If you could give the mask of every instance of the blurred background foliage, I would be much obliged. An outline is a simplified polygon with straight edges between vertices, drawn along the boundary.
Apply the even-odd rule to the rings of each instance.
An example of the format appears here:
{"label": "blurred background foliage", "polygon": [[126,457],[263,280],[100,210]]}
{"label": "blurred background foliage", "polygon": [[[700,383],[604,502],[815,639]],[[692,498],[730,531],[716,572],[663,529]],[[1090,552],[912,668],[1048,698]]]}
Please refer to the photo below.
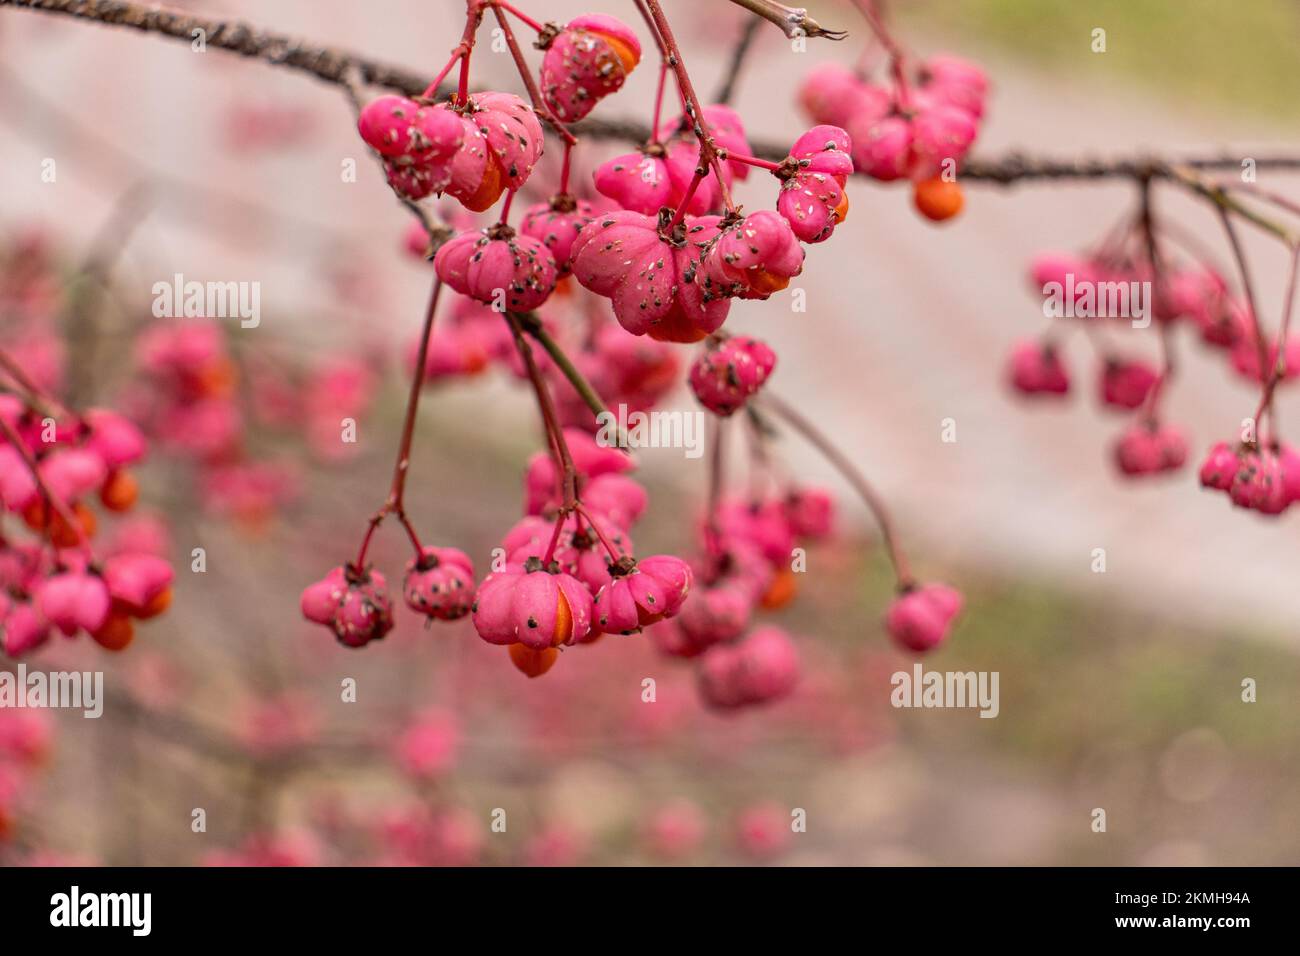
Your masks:
{"label": "blurred background foliage", "polygon": [[[1288,0],[1066,0],[894,0],[890,5],[902,22],[934,31],[946,38],[980,38],[1008,56],[1054,73],[1066,68],[1080,86],[1099,81],[1112,84],[1125,77],[1138,81],[1146,90],[1185,105],[1224,107],[1246,113],[1290,119],[1300,118],[1300,100],[1296,66],[1300,61],[1300,5]],[[1091,53],[1092,32],[1096,27],[1108,31],[1105,55]]]}

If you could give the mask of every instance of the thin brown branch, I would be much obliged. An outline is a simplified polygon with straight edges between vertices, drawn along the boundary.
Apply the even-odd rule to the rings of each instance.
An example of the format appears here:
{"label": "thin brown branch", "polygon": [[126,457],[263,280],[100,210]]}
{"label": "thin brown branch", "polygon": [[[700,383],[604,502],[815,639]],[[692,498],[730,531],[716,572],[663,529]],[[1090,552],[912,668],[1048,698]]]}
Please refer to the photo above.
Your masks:
{"label": "thin brown branch", "polygon": [[751,49],[760,23],[759,19],[749,19],[745,23],[734,47],[725,73],[713,98],[713,102],[725,105],[730,104],[733,97],[740,72]]}
{"label": "thin brown branch", "polygon": [[881,533],[900,591],[914,585],[913,575],[896,533],[891,515],[882,497],[847,455],[802,412],[769,391],[761,397],[761,405],[786,422],[788,426],[801,435],[848,481],[871,512]]}
{"label": "thin brown branch", "polygon": [[163,36],[193,46],[200,38],[206,48],[230,52],[273,65],[309,73],[326,82],[341,84],[349,70],[355,68],[366,84],[402,91],[411,96],[421,94],[429,79],[407,69],[389,65],[354,53],[317,44],[271,31],[240,21],[226,21],[193,15],[182,11],[116,0],[0,0],[0,5],[30,9]]}
{"label": "thin brown branch", "polygon": [[[237,54],[274,66],[305,73],[325,82],[346,87],[354,74],[365,84],[418,97],[427,89],[431,76],[347,51],[276,33],[241,22],[227,22],[119,0],[0,0],[0,8],[26,9],[152,34],[190,45],[194,42],[194,29],[203,30],[207,48]],[[1176,167],[1201,171],[1239,169],[1245,156],[1225,152],[1160,159],[1149,156],[1061,158],[1039,157],[1013,151],[996,158],[973,158],[962,164],[962,181],[1006,185],[1040,181],[1176,178]],[[589,119],[571,128],[576,135],[641,143],[650,137],[649,127],[638,121]],[[1257,169],[1300,170],[1300,154],[1251,155]],[[778,162],[787,155],[788,145],[757,140],[752,153],[758,157]]]}

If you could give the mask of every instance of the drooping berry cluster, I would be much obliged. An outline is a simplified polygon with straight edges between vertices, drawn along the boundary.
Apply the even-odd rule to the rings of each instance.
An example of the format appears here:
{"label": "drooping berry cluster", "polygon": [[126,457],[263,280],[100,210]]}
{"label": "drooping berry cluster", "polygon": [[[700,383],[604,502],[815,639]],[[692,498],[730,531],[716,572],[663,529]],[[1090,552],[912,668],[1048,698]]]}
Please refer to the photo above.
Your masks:
{"label": "drooping berry cluster", "polygon": [[891,55],[890,79],[884,83],[873,83],[858,72],[835,64],[821,64],[807,74],[799,91],[799,103],[813,120],[845,128],[852,139],[852,158],[856,171],[883,182],[902,181],[911,182],[916,210],[933,221],[943,221],[959,214],[965,201],[958,179],[960,165],[977,138],[988,91],[988,81],[984,71],[974,64],[950,55],[934,55],[913,70],[897,47]]}
{"label": "drooping berry cluster", "polygon": [[[780,162],[753,157],[741,117],[727,105],[700,103],[662,10],[651,1],[644,12],[662,63],[649,138],[639,149],[596,164],[587,190],[570,182],[580,154],[569,126],[619,90],[642,56],[635,30],[608,16],[588,15],[561,25],[536,23],[511,5],[469,1],[466,33],[442,71],[419,98],[383,96],[360,110],[359,133],[381,157],[392,189],[409,202],[441,195],[448,237],[414,225],[405,245],[414,256],[431,260],[437,280],[423,329],[409,356],[415,379],[391,494],[373,518],[355,560],[341,564],[303,593],[302,612],[348,646],[361,647],[393,628],[393,605],[384,576],[366,563],[370,536],[389,515],[403,523],[414,549],[403,590],[408,606],[426,617],[453,620],[466,614],[485,643],[506,646],[516,668],[533,677],[550,670],[563,648],[645,632],[673,657],[702,656],[700,692],[717,707],[736,707],[784,696],[798,678],[797,653],[788,636],[774,628],[749,630],[754,612],[788,603],[797,589],[791,548],[829,533],[831,501],[824,493],[789,487],[773,497],[714,499],[701,528],[702,557],[694,565],[670,555],[637,556],[629,536],[648,505],[646,491],[627,475],[633,463],[601,418],[616,403],[622,415],[651,409],[676,383],[682,366],[669,343],[703,343],[688,379],[701,404],[723,419],[743,409],[755,423],[767,414],[755,404],[777,361],[765,343],[721,331],[735,301],[769,298],[802,272],[808,246],[827,241],[848,213],[847,180],[854,171],[854,142],[842,124],[823,123],[800,135]],[[476,585],[470,559],[454,549],[424,547],[406,516],[403,501],[414,411],[422,386],[480,373],[495,364],[531,385],[541,414],[547,448],[528,464],[524,518],[504,536],[487,575]],[[926,649],[941,641],[961,602],[952,591],[915,587],[892,532],[887,535],[901,590],[886,627],[904,647]],[[469,94],[469,69],[479,19],[494,14],[532,102],[497,91]],[[961,130],[945,117],[969,80],[936,73],[925,85],[934,107],[918,121],[920,144],[908,169],[934,176]],[[769,207],[747,211],[732,196],[756,168],[775,178]],[[558,188],[537,189],[549,129],[561,146]],[[536,75],[515,40],[511,16],[535,30],[543,57]],[[515,194],[525,189],[539,197],[511,224]],[[448,99],[439,97],[438,84],[459,63],[459,83]],[[663,107],[675,84],[681,114],[662,123]],[[445,317],[436,318],[442,287],[457,295]],[[472,220],[505,196],[488,222]],[[774,426],[768,421],[754,433],[765,442]],[[873,514],[884,515],[879,500],[868,494]]]}

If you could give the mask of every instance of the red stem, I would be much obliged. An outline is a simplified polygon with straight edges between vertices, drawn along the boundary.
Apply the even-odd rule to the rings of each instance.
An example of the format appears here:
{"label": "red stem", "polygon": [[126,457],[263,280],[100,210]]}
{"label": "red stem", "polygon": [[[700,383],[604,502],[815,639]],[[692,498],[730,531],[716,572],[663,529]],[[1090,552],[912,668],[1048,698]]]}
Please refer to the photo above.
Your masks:
{"label": "red stem", "polygon": [[734,153],[729,151],[727,155],[728,160],[733,161],[774,172],[781,168],[781,164],[776,162],[771,161],[748,155]]}
{"label": "red stem", "polygon": [[902,47],[895,39],[887,28],[874,0],[853,0],[862,13],[877,38],[890,56],[890,69],[898,94],[898,104],[901,109],[907,109],[910,104],[910,95],[905,66],[906,54]]}
{"label": "red stem", "polygon": [[517,190],[508,190],[502,208],[499,221],[501,225],[507,225],[508,217]]}
{"label": "red stem", "polygon": [[703,109],[689,76],[673,33],[658,0],[644,0],[645,5],[661,38],[668,55],[668,62],[676,78],[686,112],[693,125],[693,131],[701,146],[702,166],[711,167],[718,179],[725,208],[729,211],[734,209],[729,187],[723,175],[722,167],[717,148],[703,121]]}
{"label": "red stem", "polygon": [[478,28],[481,24],[483,13],[483,0],[466,0],[466,22],[459,48],[463,49],[458,86],[457,103],[463,107],[468,101],[468,95],[470,63]]}
{"label": "red stem", "polygon": [[404,510],[404,490],[408,473],[416,419],[424,381],[427,357],[437,307],[442,287],[440,279],[435,278],[427,306],[414,370],[406,407],[401,436],[388,497],[383,505],[371,518],[355,563],[357,568],[363,568],[370,542],[376,530],[388,514],[395,514],[407,533],[418,557],[424,552],[419,539]]}
{"label": "red stem", "polygon": [[623,555],[615,549],[591,514],[586,508],[579,504],[576,508],[577,513],[585,519],[613,561],[619,560]]}
{"label": "red stem", "polygon": [[678,205],[673,218],[664,232],[671,234],[676,226],[682,222],[691,200],[707,174],[705,167],[705,161],[704,152],[702,147],[697,168],[689,185]]}
{"label": "red stem", "polygon": [[466,56],[468,52],[463,42],[454,49],[448,62],[427,87],[422,95],[422,99],[433,99],[436,95],[437,89],[456,63]]}
{"label": "red stem", "polygon": [[660,139],[659,135],[661,126],[663,101],[666,88],[666,81],[669,68],[665,58],[661,63],[654,105],[651,133],[651,143],[658,143]]}
{"label": "red stem", "polygon": [[559,189],[559,194],[566,195],[568,191],[571,169],[571,157],[573,144],[565,142]]}
{"label": "red stem", "polygon": [[544,29],[543,25],[525,14],[514,6],[504,0],[492,0],[495,6],[512,14],[527,25],[536,32],[540,34]]}
{"label": "red stem", "polygon": [[549,565],[553,559],[562,530],[568,518],[568,512],[562,510],[558,513],[552,535],[548,545],[542,558],[542,562],[544,566]]}
{"label": "red stem", "polygon": [[567,127],[558,120],[546,105],[530,69],[519,46],[510,24],[500,6],[493,2],[493,10],[523,83],[527,91],[534,110],[540,118],[552,127],[567,145],[573,145],[578,141]]}

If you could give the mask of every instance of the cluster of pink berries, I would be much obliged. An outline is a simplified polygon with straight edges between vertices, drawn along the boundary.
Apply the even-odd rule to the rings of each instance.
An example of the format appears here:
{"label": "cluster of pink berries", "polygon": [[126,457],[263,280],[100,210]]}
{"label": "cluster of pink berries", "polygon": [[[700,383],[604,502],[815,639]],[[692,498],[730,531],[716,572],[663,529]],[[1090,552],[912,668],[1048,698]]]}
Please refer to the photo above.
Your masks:
{"label": "cluster of pink berries", "polygon": [[1300,452],[1292,446],[1280,443],[1240,442],[1235,443],[1219,442],[1211,449],[1200,470],[1199,476],[1202,487],[1227,493],[1233,505],[1267,516],[1278,516],[1300,498]]}
{"label": "cluster of pink berries", "polygon": [[529,677],[545,673],[556,662],[559,647],[593,642],[607,634],[628,636],[679,613],[690,590],[693,575],[683,560],[666,554],[634,558],[630,532],[644,512],[648,501],[644,489],[626,474],[635,464],[622,450],[600,446],[588,433],[570,427],[563,432],[577,475],[575,494],[582,506],[565,505],[564,477],[549,454],[539,453],[530,461],[525,482],[525,517],[505,535],[500,549],[505,561],[482,581],[473,611],[473,623],[483,641],[509,647],[512,662]]}
{"label": "cluster of pink berries", "polygon": [[99,522],[89,502],[96,499],[109,512],[125,513],[135,505],[139,487],[129,468],[144,458],[146,443],[138,427],[120,414],[104,409],[93,409],[78,417],[36,409],[14,395],[0,395],[0,413],[4,437],[0,441],[0,503],[8,513],[20,514],[32,536],[24,539],[0,535],[0,640],[10,657],[26,653],[43,644],[55,630],[69,637],[85,632],[110,651],[125,648],[134,636],[133,620],[149,619],[163,612],[170,605],[173,570],[164,558],[145,552],[97,553],[92,544]]}
{"label": "cluster of pink berries", "polygon": [[[457,200],[452,237],[431,249],[427,232],[413,225],[404,245],[415,257],[431,259],[439,282],[460,296],[411,349],[411,364],[426,384],[479,373],[494,362],[533,384],[546,427],[548,449],[528,464],[524,518],[505,535],[490,573],[475,586],[473,563],[455,548],[423,548],[407,523],[416,553],[402,589],[408,607],[429,618],[453,620],[468,614],[483,641],[508,647],[514,666],[533,677],[552,668],[561,648],[648,630],[658,646],[674,656],[698,657],[701,693],[718,707],[735,707],[783,697],[798,680],[798,656],[788,635],[774,627],[749,630],[754,609],[780,607],[795,595],[791,548],[829,533],[832,506],[826,494],[804,489],[757,501],[721,501],[702,526],[705,557],[693,565],[669,554],[636,558],[630,536],[647,503],[645,491],[628,476],[630,457],[593,439],[600,400],[640,410],[653,406],[676,382],[680,366],[668,343],[705,342],[688,376],[699,402],[719,416],[730,416],[758,393],[774,369],[776,356],[763,342],[720,332],[735,299],[768,299],[802,272],[806,245],[825,241],[847,214],[846,180],[854,169],[854,142],[841,124],[820,124],[797,138],[781,163],[753,157],[740,116],[728,106],[698,104],[677,54],[664,56],[663,77],[675,79],[684,112],[661,126],[662,83],[648,144],[598,165],[591,178],[595,193],[581,198],[568,189],[575,139],[566,126],[619,89],[641,58],[641,45],[632,29],[610,17],[593,15],[545,28],[512,9],[497,12],[534,103],[503,92],[470,94],[466,83],[478,6],[471,2],[467,35],[437,79],[461,63],[459,90],[446,102],[434,102],[437,81],[419,98],[384,96],[363,107],[357,124],[362,138],[382,157],[391,186],[408,201],[438,194]],[[937,60],[914,101],[905,94],[879,117],[903,115],[917,126],[899,160],[908,175],[937,176],[945,159],[959,159],[974,136],[974,119],[963,126],[953,117],[979,114],[983,79]],[[393,604],[384,575],[364,562],[369,534],[356,561],[340,565],[303,592],[302,613],[354,648],[382,637],[393,627]],[[929,647],[941,641],[961,602],[954,592],[909,587],[890,612],[889,630],[908,647]],[[532,182],[544,149],[543,123],[553,127],[564,148],[559,190],[525,210],[517,228],[507,221],[516,192]],[[745,213],[730,192],[757,167],[777,179],[773,208]],[[536,28],[543,61],[537,83],[512,42],[506,12]],[[390,513],[403,520],[400,478],[373,525]],[[485,211],[505,194],[498,219],[479,229],[465,215]],[[547,345],[535,355],[526,336]],[[703,590],[686,599],[697,579]]]}
{"label": "cluster of pink berries", "polygon": [[[1153,319],[1166,339],[1179,327],[1189,328],[1204,346],[1224,356],[1233,372],[1263,389],[1259,410],[1245,422],[1239,441],[1218,443],[1211,449],[1199,472],[1204,487],[1226,492],[1234,505],[1274,517],[1287,509],[1300,493],[1300,455],[1267,427],[1273,392],[1300,374],[1300,342],[1283,336],[1280,341],[1266,337],[1246,300],[1233,295],[1219,270],[1199,262],[1182,265],[1162,256],[1152,261],[1161,236],[1156,224],[1148,219],[1111,233],[1099,247],[1086,254],[1045,253],[1035,258],[1030,268],[1032,287],[1054,305],[1059,327],[1051,329],[1041,341],[1020,342],[1012,349],[1007,374],[1012,387],[1024,396],[1057,397],[1070,393],[1071,377],[1060,345],[1071,324]],[[1180,470],[1187,462],[1190,448],[1183,430],[1160,419],[1160,401],[1170,373],[1142,359],[1118,355],[1107,347],[1100,357],[1095,389],[1102,406],[1134,417],[1113,445],[1114,463],[1124,477],[1138,477]],[[1147,316],[1133,315],[1134,304],[1118,315],[1109,311],[1143,287],[1150,289]],[[1099,340],[1090,334],[1087,340],[1095,346]]]}
{"label": "cluster of pink berries", "polygon": [[704,700],[716,708],[729,709],[776,700],[788,695],[797,684],[800,671],[798,650],[787,632],[773,625],[750,629],[758,610],[778,610],[795,598],[799,582],[792,564],[797,545],[828,538],[833,528],[833,502],[827,493],[817,489],[798,489],[781,496],[758,499],[725,499],[700,523],[701,553],[694,566],[699,588],[678,617],[650,632],[657,649],[670,656],[696,660],[700,691]]}
{"label": "cluster of pink berries", "polygon": [[[847,213],[844,181],[851,171],[846,134],[831,127],[817,127],[799,139],[784,164],[770,164],[781,182],[776,211],[761,210],[747,215],[685,215],[681,209],[716,207],[706,188],[717,179],[712,171],[683,185],[680,195],[663,190],[652,162],[617,189],[610,185],[608,169],[623,168],[624,157],[597,169],[596,187],[624,208],[600,214],[592,203],[561,193],[527,211],[519,232],[501,221],[480,231],[460,232],[438,250],[434,260],[439,277],[458,292],[501,311],[532,311],[549,299],[559,278],[571,273],[583,287],[609,299],[618,322],[629,332],[671,342],[695,342],[722,326],[733,298],[768,298],[802,270],[804,253],[799,241],[822,242]],[[719,166],[728,180],[732,166],[749,169],[734,158]],[[729,123],[733,138],[744,143],[737,118]],[[691,170],[697,169],[698,152],[692,151]]]}
{"label": "cluster of pink berries", "polygon": [[489,209],[506,189],[517,190],[526,181],[542,151],[542,130],[530,106],[512,94],[489,92],[469,97],[460,108],[451,104],[423,105],[405,97],[387,95],[370,102],[361,112],[357,126],[363,139],[382,156],[390,185],[402,196],[415,201],[444,191],[475,212]]}
{"label": "cluster of pink berries", "polygon": [[[619,157],[597,170],[596,188],[623,207],[621,211],[598,215],[580,231],[572,249],[571,272],[584,287],[611,300],[616,318],[627,331],[669,342],[695,342],[720,329],[734,298],[763,299],[782,289],[803,269],[804,251],[799,242],[823,242],[847,215],[845,181],[852,170],[847,133],[835,127],[816,127],[799,138],[782,164],[750,162],[739,118],[725,106],[706,109],[703,126],[716,141],[726,142],[728,160],[717,165],[722,181],[712,169],[700,177],[697,152],[683,143],[695,173],[685,181],[673,177],[670,159],[655,156],[656,142],[644,148],[650,153]],[[768,167],[780,182],[775,210],[761,210],[745,215],[730,209],[721,217],[709,214],[737,169],[747,173],[750,164]]]}
{"label": "cluster of pink berries", "polygon": [[[822,125],[802,135],[779,165],[752,158],[739,116],[726,106],[705,107],[699,124],[682,115],[666,144],[656,137],[639,152],[609,160],[594,172],[595,190],[614,204],[606,211],[567,192],[567,174],[558,194],[527,209],[518,230],[502,219],[484,229],[460,231],[437,250],[434,261],[438,276],[454,290],[500,311],[534,311],[551,296],[559,279],[572,273],[583,286],[611,300],[616,318],[631,333],[674,342],[697,342],[723,324],[732,298],[767,298],[801,271],[804,255],[800,242],[822,242],[847,213],[844,179],[852,172],[849,138],[842,129]],[[543,150],[542,123],[535,111],[512,93],[485,93],[436,104],[393,96],[380,97],[363,108],[358,124],[363,139],[383,156],[394,188],[410,200],[444,192],[472,211],[486,210],[506,190],[511,196],[527,182]],[[551,120],[583,116],[598,99],[618,89],[641,55],[634,32],[611,17],[591,16],[572,21],[550,40],[540,78]],[[754,165],[768,169],[780,182],[775,210],[743,214],[730,203],[729,187]],[[705,143],[714,151],[715,160],[706,166]]]}
{"label": "cluster of pink berries", "polygon": [[697,399],[710,411],[719,416],[729,416],[739,409],[758,392],[771,374],[776,364],[776,355],[766,344],[756,339],[738,336],[719,341],[715,340],[703,349],[690,368],[689,383]]}
{"label": "cluster of pink berries", "polygon": [[[305,619],[330,627],[339,642],[347,647],[361,647],[386,635],[393,627],[392,605],[384,576],[376,570],[348,564],[333,569],[324,579],[308,587],[302,594],[301,607]],[[408,607],[429,619],[456,620],[469,612],[475,592],[473,566],[468,556],[456,549],[427,546],[407,563],[403,585],[403,597]]]}
{"label": "cluster of pink berries", "polygon": [[[334,462],[356,453],[358,443],[344,439],[344,422],[360,423],[370,408],[377,385],[374,364],[359,356],[331,354],[300,370],[256,354],[249,355],[242,375],[229,350],[226,334],[216,321],[185,319],[161,321],[148,328],[135,344],[135,364],[140,373],[123,394],[123,405],[164,452],[193,463],[198,472],[196,484],[202,504],[210,511],[233,519],[243,528],[256,532],[299,495],[298,470],[286,461],[255,457],[250,451],[250,433],[256,425],[277,432],[302,434],[309,451],[320,460]],[[254,401],[241,401],[240,388],[246,386]]]}
{"label": "cluster of pink berries", "polygon": [[915,207],[927,218],[939,222],[959,214],[965,201],[956,177],[959,166],[977,137],[988,91],[987,75],[977,65],[953,56],[939,54],[923,62],[911,78],[905,65],[896,61],[889,85],[873,83],[854,70],[835,64],[822,64],[808,73],[799,91],[799,103],[814,121],[844,128],[852,139],[852,158],[856,171],[883,182],[902,180],[912,182]]}

